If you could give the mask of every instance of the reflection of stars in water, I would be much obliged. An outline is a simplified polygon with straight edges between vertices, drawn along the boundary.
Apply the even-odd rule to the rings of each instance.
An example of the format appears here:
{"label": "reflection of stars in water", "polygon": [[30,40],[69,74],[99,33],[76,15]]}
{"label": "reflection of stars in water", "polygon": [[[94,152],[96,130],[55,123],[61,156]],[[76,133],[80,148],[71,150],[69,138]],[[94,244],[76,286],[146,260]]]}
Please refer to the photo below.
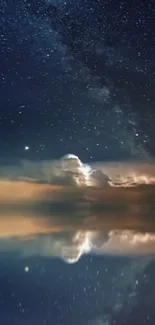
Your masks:
{"label": "reflection of stars in water", "polygon": [[27,272],[25,273],[29,272],[29,266],[25,266],[24,268],[24,272]]}

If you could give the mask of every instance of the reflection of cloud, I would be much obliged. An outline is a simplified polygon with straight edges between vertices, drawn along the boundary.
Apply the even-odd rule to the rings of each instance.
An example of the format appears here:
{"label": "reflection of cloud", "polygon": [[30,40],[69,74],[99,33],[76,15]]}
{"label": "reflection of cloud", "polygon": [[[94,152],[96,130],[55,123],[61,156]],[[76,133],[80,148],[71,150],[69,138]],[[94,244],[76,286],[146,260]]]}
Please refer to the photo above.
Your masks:
{"label": "reflection of cloud", "polygon": [[147,233],[143,233],[126,230],[119,231],[115,230],[111,230],[108,234],[109,238],[108,239],[103,245],[96,249],[100,254],[106,253],[111,254],[125,255],[129,254],[130,255],[141,255],[154,254],[155,252],[155,234]]}
{"label": "reflection of cloud", "polygon": [[42,256],[57,257],[62,259],[69,263],[74,263],[78,261],[82,255],[89,254],[87,253],[95,254],[106,255],[105,254],[125,256],[147,256],[148,254],[153,257],[155,253],[155,236],[149,233],[145,234],[141,233],[136,233],[132,231],[112,231],[108,233],[84,231],[82,230],[74,233],[72,232],[59,232],[43,234],[36,234],[29,236],[21,236],[11,237],[5,236],[1,237],[0,242],[0,252],[12,251],[19,252],[21,256]]}

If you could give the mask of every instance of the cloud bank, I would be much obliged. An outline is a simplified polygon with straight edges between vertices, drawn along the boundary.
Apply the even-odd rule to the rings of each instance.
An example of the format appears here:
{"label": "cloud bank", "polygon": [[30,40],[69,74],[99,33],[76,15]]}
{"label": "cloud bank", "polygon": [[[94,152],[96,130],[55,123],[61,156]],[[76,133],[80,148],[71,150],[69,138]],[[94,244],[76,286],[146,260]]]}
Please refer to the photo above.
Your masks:
{"label": "cloud bank", "polygon": [[34,162],[24,161],[17,166],[1,167],[0,174],[0,248],[1,252],[11,250],[19,252],[20,256],[31,255],[54,256],[59,257],[70,263],[79,260],[80,256],[88,253],[122,255],[148,255],[153,256],[155,252],[155,229],[154,214],[155,166],[153,162],[135,162],[125,163],[121,162],[111,163],[95,163],[91,165],[82,163],[76,155],[67,155],[56,161]]}

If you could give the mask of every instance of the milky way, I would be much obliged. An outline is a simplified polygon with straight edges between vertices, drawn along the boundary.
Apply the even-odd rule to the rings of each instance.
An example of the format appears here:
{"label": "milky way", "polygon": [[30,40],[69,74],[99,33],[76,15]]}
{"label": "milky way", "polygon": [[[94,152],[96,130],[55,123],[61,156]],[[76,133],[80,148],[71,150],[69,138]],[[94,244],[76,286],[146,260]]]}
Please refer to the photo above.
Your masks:
{"label": "milky way", "polygon": [[[29,129],[25,142],[32,143],[33,150],[26,155],[45,157],[61,155],[74,150],[88,160],[98,160],[116,159],[132,157],[137,158],[143,157],[148,158],[153,151],[153,145],[150,141],[154,131],[151,121],[153,120],[153,102],[152,93],[154,64],[152,59],[153,45],[148,55],[143,47],[153,35],[148,34],[149,29],[140,33],[140,28],[152,21],[145,15],[145,6],[141,5],[137,6],[134,19],[137,27],[137,34],[131,35],[132,17],[132,9],[123,1],[118,9],[114,4],[109,17],[108,10],[108,4],[104,3],[100,16],[100,4],[97,8],[92,0],[91,8],[88,3],[79,1],[76,6],[71,2],[62,3],[58,2],[22,2],[18,1],[16,7],[10,5],[9,14],[5,23],[7,9],[5,2],[1,10],[3,14],[1,62],[3,67],[1,92],[3,93],[2,106],[11,105],[16,107],[16,118],[6,113],[5,118],[2,122],[3,136],[7,143],[4,128],[9,123],[15,138],[19,140],[19,147],[23,145],[20,139],[25,134],[25,130]],[[12,153],[19,154],[13,140]],[[149,112],[146,117],[144,106]],[[119,38],[122,29],[124,30],[123,35]],[[131,47],[130,42],[137,45]],[[28,112],[30,108],[32,120]],[[35,129],[31,120],[35,121]],[[9,66],[14,61],[14,67]],[[21,128],[15,128],[18,123]],[[120,43],[117,47],[118,38]],[[148,6],[148,11],[152,8]]]}

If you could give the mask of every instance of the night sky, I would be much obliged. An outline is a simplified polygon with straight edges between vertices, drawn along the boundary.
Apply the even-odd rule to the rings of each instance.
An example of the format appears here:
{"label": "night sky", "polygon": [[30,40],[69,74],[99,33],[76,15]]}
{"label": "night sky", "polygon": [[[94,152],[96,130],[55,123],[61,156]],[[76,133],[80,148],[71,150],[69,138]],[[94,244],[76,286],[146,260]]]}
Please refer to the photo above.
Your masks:
{"label": "night sky", "polygon": [[[76,154],[83,162],[117,160],[149,160],[155,156],[155,130],[154,126],[155,116],[155,10],[154,1],[66,0],[8,0],[1,0],[0,7],[0,149],[1,165],[14,163],[24,159],[37,161],[57,159],[68,153]],[[153,279],[154,263],[138,277],[134,276],[133,282],[128,293],[124,295],[123,307],[117,315],[113,309],[104,305],[103,298],[107,296],[113,299],[112,280],[122,273],[122,277],[130,277],[130,271],[122,271],[127,263],[132,264],[131,260],[99,257],[83,257],[76,265],[69,265],[58,259],[33,259],[27,258],[19,259],[15,256],[0,256],[0,324],[5,325],[112,325],[116,324],[123,325],[155,325],[155,319],[152,283]],[[108,320],[102,316],[106,313]],[[137,301],[130,303],[136,297]],[[140,283],[138,288],[134,286]]]}
{"label": "night sky", "polygon": [[[155,102],[154,85],[155,64],[154,59],[155,30],[154,23],[155,10],[152,2],[122,1],[77,1],[75,6],[74,1],[32,1],[16,1],[16,5],[11,1],[1,1],[0,43],[1,47],[1,111],[0,115],[1,157],[11,159],[53,159],[70,152],[79,155],[82,160],[105,161],[111,159],[117,160],[122,159],[146,157],[155,153],[154,142],[154,106]],[[23,150],[27,146],[29,150]]]}

